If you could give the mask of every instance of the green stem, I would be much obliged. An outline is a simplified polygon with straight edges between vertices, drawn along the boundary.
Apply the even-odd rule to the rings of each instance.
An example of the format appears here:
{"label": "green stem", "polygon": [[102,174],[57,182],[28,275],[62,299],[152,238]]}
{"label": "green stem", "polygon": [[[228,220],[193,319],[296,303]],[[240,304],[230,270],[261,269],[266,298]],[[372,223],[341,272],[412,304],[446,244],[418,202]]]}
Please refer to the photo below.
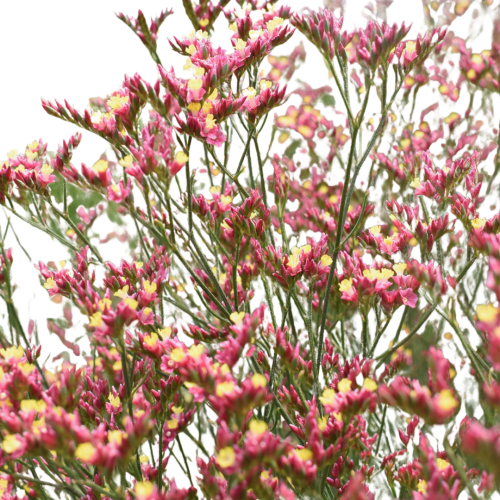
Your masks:
{"label": "green stem", "polygon": [[248,151],[249,151],[250,143],[252,139],[253,129],[248,130],[248,138],[244,148],[244,150],[239,162],[237,170],[235,175],[238,176],[241,172],[241,170],[243,163]]}
{"label": "green stem", "polygon": [[64,245],[74,251],[76,252],[80,250],[75,246],[53,231],[47,227],[43,226],[32,221],[20,214],[12,207],[5,206],[5,208],[22,220],[27,223],[36,228],[46,233],[57,240]]}
{"label": "green stem", "polygon": [[363,358],[366,358],[368,353],[368,316],[366,313],[362,313],[362,354]]}
{"label": "green stem", "polygon": [[58,215],[65,220],[80,238],[86,245],[88,245],[91,250],[98,259],[100,263],[104,263],[104,262],[99,252],[93,245],[87,237],[80,230],[77,225],[73,222],[69,216],[60,212],[53,204],[49,196],[47,200],[49,204]]}
{"label": "green stem", "polygon": [[220,161],[217,157],[213,148],[210,148],[209,151],[212,157],[218,166],[220,170],[224,172],[237,186],[243,199],[249,197],[249,194],[245,188],[241,184],[237,176],[232,175]]}
{"label": "green stem", "polygon": [[184,258],[177,248],[172,251],[179,259],[184,266],[188,271],[195,281],[197,285],[201,287],[203,290],[214,303],[220,311],[228,317],[229,317],[230,311],[229,313],[215,296],[207,287],[194,271],[189,264]]}
{"label": "green stem", "polygon": [[449,459],[454,469],[455,469],[466,486],[473,500],[479,500],[479,498],[476,494],[474,489],[467,476],[465,472],[465,466],[459,463],[458,459],[448,441],[448,437],[450,432],[448,432],[443,441],[444,448]]}
{"label": "green stem", "polygon": [[348,116],[350,122],[354,123],[355,119],[352,113],[350,106],[343,89],[335,69],[333,63],[329,58],[325,58],[326,63],[332,74],[334,78],[337,87],[340,93],[346,109]]}
{"label": "green stem", "polygon": [[[414,336],[427,320],[428,318],[437,307],[439,302],[435,301],[427,310],[420,319],[418,323],[410,333],[403,339],[389,350],[384,353],[375,359],[379,361],[375,368],[378,369],[387,357],[392,355],[395,352],[402,346],[411,338]],[[457,278],[457,284],[462,280],[465,275],[477,258],[477,256],[473,256],[467,263],[464,267],[460,274]]]}
{"label": "green stem", "polygon": [[261,193],[262,191],[264,205],[267,210],[268,207],[267,193],[264,174],[264,164],[261,157],[260,151],[256,137],[254,136],[253,138],[259,166],[261,185]]}
{"label": "green stem", "polygon": [[179,436],[178,434],[176,437],[176,439],[183,458],[187,473],[191,486],[194,487],[192,479],[190,470],[188,465],[186,456],[183,449]]}
{"label": "green stem", "polygon": [[128,411],[132,422],[134,422],[133,408],[132,403],[132,391],[130,385],[130,380],[128,372],[128,361],[124,339],[120,338],[119,342],[120,346],[120,353],[122,365],[124,382],[126,394]]}
{"label": "green stem", "polygon": [[188,141],[186,149],[184,152],[188,156],[188,160],[185,165],[186,177],[187,193],[188,219],[188,223],[189,235],[192,235],[193,229],[193,218],[192,207],[193,203],[192,182],[190,168],[190,162],[189,158],[191,142],[192,140],[191,136]]}
{"label": "green stem", "polygon": [[232,267],[232,279],[233,283],[234,303],[234,307],[236,312],[240,311],[239,310],[239,302],[237,286],[237,266],[238,268],[240,249],[241,241],[239,241],[236,246],[236,253],[234,265]]}
{"label": "green stem", "polygon": [[379,429],[377,443],[375,451],[375,455],[378,455],[382,434],[385,423],[386,415],[388,406],[386,404],[384,407],[382,419],[381,424]]}

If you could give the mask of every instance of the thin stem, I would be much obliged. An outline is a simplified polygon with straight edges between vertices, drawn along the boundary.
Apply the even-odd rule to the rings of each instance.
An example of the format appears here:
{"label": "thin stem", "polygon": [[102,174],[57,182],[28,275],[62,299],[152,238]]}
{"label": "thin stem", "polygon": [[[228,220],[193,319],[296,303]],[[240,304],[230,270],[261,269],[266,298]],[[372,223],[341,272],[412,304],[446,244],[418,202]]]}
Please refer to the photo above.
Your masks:
{"label": "thin stem", "polygon": [[267,192],[265,183],[264,170],[263,171],[264,164],[261,157],[260,151],[256,137],[254,136],[253,138],[259,166],[261,185],[261,193],[262,191],[264,205],[267,210],[268,207]]}
{"label": "thin stem", "polygon": [[[315,341],[315,337],[313,332],[312,313],[312,308],[313,292],[310,288],[309,292],[308,303],[307,317],[307,321],[306,326],[307,326],[310,348],[310,357],[312,361],[313,374],[314,380],[313,388],[313,392],[316,396],[317,400],[319,397],[319,368],[317,363],[315,363],[317,347]],[[318,408],[320,411],[321,416],[322,414],[322,408],[318,403]]]}
{"label": "thin stem", "polygon": [[382,434],[385,423],[386,416],[388,405],[385,405],[384,407],[381,424],[379,429],[377,443],[375,451],[375,455],[378,455]]}
{"label": "thin stem", "polygon": [[181,452],[181,454],[183,458],[187,473],[191,486],[194,487],[192,479],[191,474],[187,461],[187,459],[182,446],[179,435],[177,435],[176,438],[177,443]]}
{"label": "thin stem", "polygon": [[203,282],[194,271],[188,263],[184,258],[177,248],[172,251],[179,259],[184,266],[188,271],[195,281],[197,285],[201,287],[203,290],[214,303],[220,311],[229,317],[230,312],[227,311],[220,302],[206,286]]}
{"label": "thin stem", "polygon": [[104,263],[104,262],[99,252],[93,245],[87,237],[80,230],[76,224],[72,221],[70,217],[66,214],[61,213],[53,204],[49,196],[46,200],[49,204],[59,216],[65,220],[80,238],[86,245],[88,245],[91,250],[98,259],[100,263]]}
{"label": "thin stem", "polygon": [[237,286],[237,270],[239,259],[241,241],[239,241],[236,245],[236,253],[234,265],[232,267],[233,295],[234,293],[234,307],[236,312],[240,311],[239,310],[239,302]]}
{"label": "thin stem", "polygon": [[368,316],[366,313],[362,313],[362,354],[363,358],[366,358],[368,353]]}
{"label": "thin stem", "polygon": [[332,74],[334,78],[337,87],[340,93],[346,109],[348,116],[350,122],[354,124],[355,120],[351,110],[350,105],[347,99],[335,69],[333,63],[329,58],[325,58],[326,63]]}
{"label": "thin stem", "polygon": [[244,148],[244,150],[239,162],[237,170],[235,175],[237,176],[241,173],[241,169],[245,158],[249,149],[252,138],[253,129],[250,129],[248,133],[248,138]]}
{"label": "thin stem", "polygon": [[[379,361],[376,367],[376,369],[381,366],[384,360],[395,352],[417,333],[418,331],[427,320],[428,318],[437,307],[439,302],[435,301],[427,310],[420,319],[418,323],[410,333],[403,339],[389,350],[384,353],[375,359]],[[464,268],[460,274],[457,278],[457,284],[462,280],[465,275],[477,258],[477,256],[473,256],[469,261],[464,267]]]}
{"label": "thin stem", "polygon": [[191,142],[193,137],[190,137],[187,143],[187,148],[186,146],[185,154],[189,157],[185,165],[186,173],[187,199],[188,211],[188,224],[189,234],[191,237],[193,230],[193,219],[192,206],[193,202],[192,183],[190,167],[190,162],[189,158]]}
{"label": "thin stem", "polygon": [[468,491],[471,496],[473,500],[479,500],[479,498],[476,494],[474,489],[467,476],[464,469],[465,469],[464,465],[459,463],[458,459],[449,443],[448,438],[450,432],[448,432],[443,441],[444,448],[449,459],[454,469],[459,475],[462,480],[466,486]]}
{"label": "thin stem", "polygon": [[235,183],[243,198],[248,198],[249,194],[246,189],[242,186],[237,176],[232,175],[227,169],[219,160],[216,155],[213,149],[214,148],[208,148],[209,152],[221,171],[222,171]]}

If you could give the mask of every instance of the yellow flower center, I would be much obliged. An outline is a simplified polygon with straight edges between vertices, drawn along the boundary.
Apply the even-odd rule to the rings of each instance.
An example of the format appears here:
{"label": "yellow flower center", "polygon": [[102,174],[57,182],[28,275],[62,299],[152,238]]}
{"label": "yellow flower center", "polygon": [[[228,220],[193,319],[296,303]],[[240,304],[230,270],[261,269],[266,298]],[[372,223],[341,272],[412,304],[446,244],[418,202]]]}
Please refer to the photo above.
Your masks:
{"label": "yellow flower center", "polygon": [[153,348],[157,345],[158,339],[158,335],[155,333],[153,332],[149,335],[144,337],[144,343],[150,347]]}
{"label": "yellow flower center", "polygon": [[475,229],[482,229],[484,226],[486,222],[486,219],[484,218],[476,218],[471,221],[471,222],[472,227]]}
{"label": "yellow flower center", "polygon": [[352,286],[353,282],[351,278],[347,278],[349,279],[345,279],[340,283],[339,284],[339,288],[340,292],[349,292],[352,288]]}
{"label": "yellow flower center", "polygon": [[90,443],[83,443],[79,445],[78,445],[75,451],[75,457],[80,460],[84,462],[88,462],[91,461],[92,457],[94,456],[95,450],[94,446]]}
{"label": "yellow flower center", "polygon": [[90,321],[89,326],[94,327],[99,327],[102,323],[102,313],[98,311],[99,312],[96,312],[92,315],[90,317]]}
{"label": "yellow flower center", "polygon": [[252,384],[255,388],[259,388],[266,387],[267,383],[267,380],[265,376],[261,374],[257,373],[251,377]]}
{"label": "yellow flower center", "polygon": [[169,327],[164,327],[166,328],[160,329],[158,331],[158,335],[164,340],[171,337],[172,329]]}
{"label": "yellow flower center", "polygon": [[206,118],[206,128],[211,129],[214,127],[215,127],[216,123],[212,114],[208,114]]}
{"label": "yellow flower center", "polygon": [[120,406],[121,402],[119,396],[113,396],[113,394],[109,392],[108,399],[110,403],[114,408],[118,408]]}
{"label": "yellow flower center", "polygon": [[246,41],[240,38],[236,41],[235,48],[237,50],[243,50],[246,46]]}
{"label": "yellow flower center", "polygon": [[152,284],[149,280],[145,280],[143,283],[143,287],[146,292],[150,294],[154,293],[157,289],[157,285],[154,281]]}
{"label": "yellow flower center", "polygon": [[378,387],[377,383],[373,380],[370,378],[365,378],[363,384],[363,388],[364,388],[372,392],[376,390]]}
{"label": "yellow flower center", "polygon": [[321,259],[320,258],[322,264],[326,266],[330,266],[332,264],[333,260],[331,257],[325,254],[325,255],[322,256]]}
{"label": "yellow flower center", "polygon": [[134,160],[132,155],[128,155],[123,158],[124,159],[119,160],[119,164],[124,167],[129,167],[133,164]]}
{"label": "yellow flower center", "polygon": [[444,459],[440,458],[437,458],[436,460],[437,466],[440,471],[444,470],[450,465],[449,462]]}
{"label": "yellow flower center", "polygon": [[3,441],[2,444],[2,449],[3,449],[5,453],[9,454],[13,453],[20,448],[22,444],[17,438],[15,435],[10,435],[10,434],[5,436]]}
{"label": "yellow flower center", "polygon": [[183,349],[181,348],[174,348],[171,353],[170,356],[170,357],[173,361],[177,363],[182,361],[184,359],[185,355],[185,353]]}
{"label": "yellow flower center", "polygon": [[498,309],[491,304],[485,304],[483,305],[478,305],[476,309],[476,313],[479,321],[487,323],[491,323],[495,322],[498,314]]}
{"label": "yellow flower center", "polygon": [[57,287],[57,286],[53,278],[48,278],[44,284],[45,285],[43,285],[45,289],[49,290],[54,288]]}
{"label": "yellow flower center", "polygon": [[339,382],[337,387],[339,391],[343,393],[347,392],[351,390],[352,382],[352,381],[346,378],[344,378]]}
{"label": "yellow flower center", "polygon": [[301,449],[296,449],[295,452],[296,456],[303,461],[307,461],[312,459],[313,457],[313,451],[307,448],[303,448]]}
{"label": "yellow flower center", "polygon": [[93,165],[92,169],[94,173],[101,173],[105,172],[108,168],[108,162],[104,160],[99,160]]}
{"label": "yellow flower center", "polygon": [[456,408],[460,405],[453,396],[451,391],[447,389],[440,391],[438,398],[438,406],[444,411],[448,411]]}
{"label": "yellow flower center", "polygon": [[189,159],[189,157],[182,151],[178,151],[176,154],[175,159],[178,163],[183,164],[185,164]]}
{"label": "yellow flower center", "polygon": [[284,20],[283,19],[279,17],[276,17],[274,18],[268,22],[267,21],[266,27],[269,32],[273,32],[274,30],[275,29],[282,24]]}
{"label": "yellow flower center", "polygon": [[268,430],[268,426],[266,422],[261,420],[254,419],[250,421],[249,428],[250,433],[254,435],[259,436],[266,432]]}
{"label": "yellow flower center", "polygon": [[193,90],[199,90],[202,86],[202,80],[197,78],[191,78],[188,82],[188,89]]}
{"label": "yellow flower center", "polygon": [[123,303],[129,307],[134,310],[136,310],[138,306],[138,301],[135,300],[130,297],[126,297],[123,301]]}
{"label": "yellow flower center", "polygon": [[125,432],[124,434],[121,430],[113,430],[108,432],[108,439],[109,443],[115,444],[119,446],[122,444],[123,438],[127,436]]}
{"label": "yellow flower center", "polygon": [[199,345],[192,345],[188,351],[189,355],[193,358],[197,359],[200,358],[204,351],[204,348],[202,344],[197,344]]}
{"label": "yellow flower center", "polygon": [[233,448],[229,446],[221,449],[218,454],[216,460],[220,467],[224,468],[231,467],[235,462],[236,456],[235,452]]}
{"label": "yellow flower center", "polygon": [[50,175],[53,171],[51,167],[47,164],[43,164],[41,169],[40,172],[45,175]]}
{"label": "yellow flower center", "polygon": [[231,313],[230,318],[230,319],[233,323],[237,325],[242,323],[244,318],[245,318],[246,313],[243,311],[239,312],[235,312]]}
{"label": "yellow flower center", "polygon": [[114,296],[121,298],[123,298],[127,297],[129,289],[129,286],[127,285],[126,284],[123,288],[114,293]]}
{"label": "yellow flower center", "polygon": [[110,98],[107,102],[107,104],[111,109],[115,111],[119,110],[125,106],[129,101],[129,96],[114,95],[110,97]]}
{"label": "yellow flower center", "polygon": [[234,391],[234,382],[230,381],[226,381],[226,382],[219,383],[216,387],[216,395],[219,397],[232,394]]}
{"label": "yellow flower center", "polygon": [[407,267],[407,264],[405,263],[398,263],[400,264],[395,264],[393,267],[393,269],[396,273],[396,275],[401,276],[403,275]]}
{"label": "yellow flower center", "polygon": [[138,498],[143,498],[148,497],[153,493],[154,489],[154,484],[149,481],[144,482],[140,481],[138,481],[135,485],[134,490]]}
{"label": "yellow flower center", "polygon": [[333,405],[333,404],[335,400],[335,392],[334,390],[330,388],[326,388],[323,392],[321,397],[319,397],[319,401],[325,406],[329,405],[329,406]]}

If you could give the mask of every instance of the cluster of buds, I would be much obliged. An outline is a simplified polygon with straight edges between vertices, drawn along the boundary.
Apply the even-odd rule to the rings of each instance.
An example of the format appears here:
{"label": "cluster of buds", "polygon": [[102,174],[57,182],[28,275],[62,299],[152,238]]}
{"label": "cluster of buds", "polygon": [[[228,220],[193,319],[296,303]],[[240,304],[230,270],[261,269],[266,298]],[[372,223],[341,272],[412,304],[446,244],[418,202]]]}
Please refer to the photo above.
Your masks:
{"label": "cluster of buds", "polygon": [[51,184],[55,182],[56,178],[53,174],[53,170],[50,165],[50,160],[46,158],[47,146],[40,140],[28,144],[24,154],[19,153],[15,150],[9,151],[7,160],[0,161],[0,202],[4,204],[6,197],[12,194],[13,183],[21,190],[29,190],[35,193],[42,194],[47,194],[47,187]]}
{"label": "cluster of buds", "polygon": [[[276,124],[278,128],[283,129],[293,130],[299,133],[303,138],[307,140],[310,147],[314,145],[313,137],[317,134],[318,138],[323,138],[329,134],[333,134],[336,130],[332,121],[328,120],[316,109],[310,104],[303,104],[298,108],[292,106],[288,107],[285,115],[279,116],[276,120]],[[348,140],[347,135],[343,139],[343,144]]]}
{"label": "cluster of buds", "polygon": [[403,68],[406,73],[414,67],[414,66],[422,64],[434,48],[438,47],[443,41],[448,30],[438,27],[427,33],[422,37],[418,34],[416,41],[408,41],[399,43],[395,49],[394,54],[398,57],[400,66]]}
{"label": "cluster of buds", "polygon": [[265,232],[271,225],[270,209],[266,209],[262,199],[262,195],[256,190],[251,190],[251,194],[239,207],[231,206],[229,216],[225,219],[221,225],[223,236],[230,241],[240,241],[243,236],[248,237],[255,238],[261,241],[265,241]]}
{"label": "cluster of buds", "polygon": [[[434,243],[444,236],[454,231],[455,220],[450,221],[449,214],[435,219],[424,221],[419,216],[419,206],[412,207],[405,204],[400,204],[396,201],[387,201],[387,207],[392,213],[389,217],[399,232],[398,234],[404,235],[405,243],[411,242],[413,238],[423,247],[428,254],[432,251]],[[386,250],[386,253],[392,253]]]}
{"label": "cluster of buds", "polygon": [[359,30],[359,39],[356,45],[356,51],[357,59],[360,64],[365,65],[373,72],[381,65],[385,70],[393,59],[394,55],[401,59],[402,56],[404,66],[410,65],[419,55],[420,52],[417,47],[418,42],[409,41],[401,43],[405,36],[409,33],[410,27],[406,27],[404,23],[399,27],[395,24],[391,26],[384,23],[380,25],[370,20],[366,28]]}
{"label": "cluster of buds", "polygon": [[217,19],[229,1],[230,0],[220,0],[216,5],[210,0],[201,0],[197,3],[192,5],[192,4],[184,2],[186,13],[195,30],[200,30],[209,32],[213,30],[214,24]]}
{"label": "cluster of buds", "polygon": [[278,271],[273,274],[278,284],[286,290],[290,289],[300,279],[305,279],[313,283],[329,272],[332,259],[328,254],[328,237],[324,233],[317,242],[314,238],[307,238],[307,244],[300,247],[292,247],[290,254],[285,254]]}
{"label": "cluster of buds", "polygon": [[332,59],[337,52],[344,60],[347,56],[345,49],[354,36],[354,32],[348,33],[346,31],[342,32],[343,18],[337,19],[330,10],[325,9],[318,12],[312,12],[309,16],[298,14],[293,15],[291,21],[294,26],[303,34],[307,37],[309,41],[315,45],[325,57]]}
{"label": "cluster of buds", "polygon": [[374,295],[379,295],[383,308],[388,312],[402,305],[415,308],[418,298],[416,293],[421,283],[411,275],[405,275],[407,264],[403,263],[393,265],[391,270],[377,265],[367,268],[360,259],[353,260],[348,254],[341,252],[341,258],[345,262],[343,272],[339,277],[339,289],[343,300],[356,304],[369,302]]}
{"label": "cluster of buds", "polygon": [[173,127],[168,127],[165,120],[158,114],[154,113],[152,117],[154,120],[149,121],[142,131],[142,138],[140,150],[131,146],[132,155],[128,155],[123,158],[120,163],[128,174],[134,177],[141,183],[144,175],[148,175],[155,172],[160,179],[169,183],[174,176],[183,168],[189,159],[185,152],[181,150],[175,151],[175,144],[173,138]]}
{"label": "cluster of buds", "polygon": [[304,62],[306,57],[306,53],[302,43],[295,48],[289,56],[279,56],[269,55],[267,61],[272,67],[272,68],[265,78],[272,81],[275,83],[279,83],[280,79],[290,80],[295,72],[300,62]]}
{"label": "cluster of buds", "polygon": [[483,89],[495,92],[499,92],[500,74],[500,45],[494,42],[490,50],[484,50],[480,53],[472,53],[472,50],[467,49],[464,43],[459,45],[461,54],[460,63],[460,67],[463,77],[470,83]]}
{"label": "cluster of buds", "polygon": [[441,168],[433,166],[429,155],[424,156],[425,160],[424,173],[424,182],[419,177],[415,177],[411,186],[415,188],[415,195],[424,196],[428,198],[433,199],[439,204],[443,202],[450,201],[461,183],[465,180],[467,191],[469,191],[473,200],[477,199],[481,186],[481,182],[477,183],[477,152],[471,156],[464,157],[455,161],[448,167],[446,166]]}
{"label": "cluster of buds", "polygon": [[409,155],[412,151],[418,152],[423,151],[427,151],[431,146],[433,144],[444,137],[444,131],[441,124],[436,130],[432,130],[428,122],[422,121],[417,129],[410,127],[404,129],[399,140],[399,145],[395,149]]}
{"label": "cluster of buds", "polygon": [[465,417],[461,424],[459,434],[462,448],[464,452],[477,460],[489,470],[498,479],[500,476],[500,469],[498,460],[500,456],[500,431],[497,426],[487,429],[481,423],[476,420]]}
{"label": "cluster of buds", "polygon": [[156,55],[158,35],[158,30],[165,20],[173,13],[172,9],[161,12],[159,16],[151,20],[149,27],[142,11],[140,9],[136,18],[121,13],[117,14],[118,19],[124,22],[139,38],[144,45],[152,55]]}
{"label": "cluster of buds", "polygon": [[391,255],[405,250],[407,245],[413,237],[412,233],[402,226],[398,227],[399,231],[395,231],[390,235],[385,236],[382,232],[382,227],[377,225],[378,226],[372,226],[368,231],[362,231],[362,234],[358,238],[360,242],[368,248],[376,249],[379,252]]}
{"label": "cluster of buds", "polygon": [[404,377],[396,376],[390,385],[380,385],[379,390],[379,396],[384,403],[392,406],[396,406],[423,419],[427,424],[442,424],[448,422],[458,411],[460,407],[460,402],[454,390],[450,384],[451,380],[451,366],[448,360],[444,358],[442,351],[433,348],[425,355],[432,365],[429,375],[428,386],[422,386],[418,380],[412,380]]}
{"label": "cluster of buds", "polygon": [[108,113],[103,113],[99,110],[85,109],[83,115],[66,101],[64,105],[57,101],[53,103],[49,101],[42,99],[42,105],[45,111],[50,115],[79,126],[84,129],[92,132],[106,139],[117,148],[124,146],[129,147],[134,141],[124,128],[121,129],[117,126],[116,111],[119,111],[122,107],[126,108],[131,97],[124,95],[121,100],[120,103],[116,102],[117,110],[108,105],[110,110]]}
{"label": "cluster of buds", "polygon": [[266,115],[269,111],[285,102],[286,85],[280,89],[278,84],[273,91],[272,88],[272,82],[268,80],[261,80],[259,83],[260,90],[259,94],[252,86],[243,90],[242,95],[246,97],[246,99],[243,105],[247,112],[247,119],[250,124],[255,125],[262,116]]}

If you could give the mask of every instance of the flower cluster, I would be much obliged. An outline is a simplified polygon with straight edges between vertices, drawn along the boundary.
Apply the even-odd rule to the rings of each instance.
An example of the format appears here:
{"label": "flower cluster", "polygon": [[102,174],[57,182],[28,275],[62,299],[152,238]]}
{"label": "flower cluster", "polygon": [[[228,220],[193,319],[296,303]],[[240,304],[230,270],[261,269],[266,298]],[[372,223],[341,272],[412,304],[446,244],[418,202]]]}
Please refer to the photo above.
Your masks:
{"label": "flower cluster", "polygon": [[[432,29],[409,38],[409,23],[388,24],[385,19],[386,0],[371,0],[369,22],[360,15],[352,32],[344,31],[344,1],[328,0],[320,11],[262,1],[187,0],[182,3],[194,31],[183,37],[170,35],[170,48],[182,56],[180,67],[160,53],[163,23],[174,13],[169,9],[148,21],[140,10],[137,17],[117,14],[147,48],[158,74],[154,82],[129,74],[107,97],[90,99],[88,108],[80,112],[66,101],[41,101],[46,112],[103,139],[106,152],[77,168],[73,163],[83,136],[77,132],[51,152],[42,140],[30,142],[22,152],[10,151],[0,165],[0,203],[10,219],[0,233],[0,297],[4,305],[0,335],[0,496],[8,500],[66,498],[89,500],[258,500],[401,498],[419,500],[494,498],[500,479],[500,218],[497,206],[500,169],[498,132],[492,107],[499,82],[498,0],[483,1],[481,9],[468,9],[480,0],[424,2],[425,17]],[[66,261],[35,261],[43,300],[51,301],[60,315],[31,318],[29,307],[17,305],[18,251],[17,218],[47,234],[67,253]],[[452,23],[460,16],[474,23],[490,15],[495,25],[491,47],[473,53],[472,40]],[[320,82],[310,80],[308,54],[317,49],[327,68]],[[226,26],[226,44],[216,45],[212,33]],[[286,43],[292,38],[299,39],[287,52]],[[439,25],[446,18],[450,32]]]}

